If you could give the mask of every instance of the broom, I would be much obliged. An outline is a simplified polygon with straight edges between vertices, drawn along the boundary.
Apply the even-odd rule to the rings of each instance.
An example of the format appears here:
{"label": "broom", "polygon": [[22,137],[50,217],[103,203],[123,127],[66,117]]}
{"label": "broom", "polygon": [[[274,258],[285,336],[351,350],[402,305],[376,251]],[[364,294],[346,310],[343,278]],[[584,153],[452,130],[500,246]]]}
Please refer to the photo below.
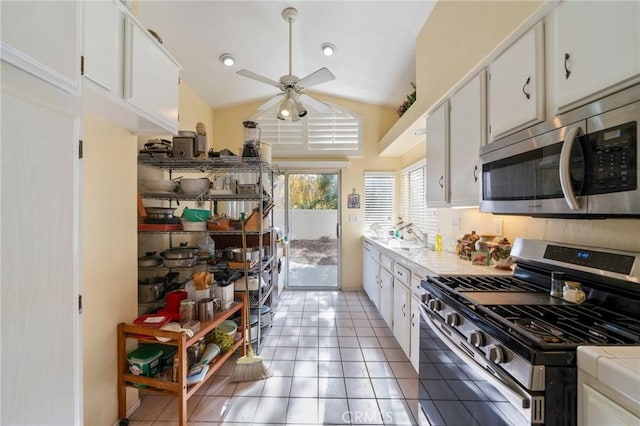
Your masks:
{"label": "broom", "polygon": [[[248,330],[248,340],[247,355],[240,357],[237,361],[234,371],[230,380],[233,382],[244,382],[265,379],[271,376],[271,374],[267,367],[264,366],[262,358],[254,355],[252,344],[251,331],[251,327],[249,311],[249,305],[246,308],[246,323]],[[248,267],[246,255],[247,248],[246,237],[245,221],[242,221],[242,254],[244,261],[245,292],[247,304],[249,304],[248,273]]]}

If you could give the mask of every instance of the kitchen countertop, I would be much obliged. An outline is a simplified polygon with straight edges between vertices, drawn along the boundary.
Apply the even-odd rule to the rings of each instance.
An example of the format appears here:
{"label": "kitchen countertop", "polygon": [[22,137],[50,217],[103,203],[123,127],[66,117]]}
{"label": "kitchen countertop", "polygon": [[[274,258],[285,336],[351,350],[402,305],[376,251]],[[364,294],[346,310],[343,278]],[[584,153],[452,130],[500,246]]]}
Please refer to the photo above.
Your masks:
{"label": "kitchen countertop", "polygon": [[597,380],[635,403],[640,405],[640,346],[579,346],[577,353],[577,363],[579,368]]}
{"label": "kitchen countertop", "polygon": [[461,259],[456,254],[443,251],[439,252],[423,247],[416,242],[400,240],[394,238],[384,239],[380,239],[364,236],[365,241],[368,241],[385,250],[392,251],[396,259],[403,260],[407,262],[410,268],[414,266],[428,270],[428,274],[433,275],[512,275],[513,271],[507,271],[496,269],[494,265],[488,266],[472,265],[470,261]]}

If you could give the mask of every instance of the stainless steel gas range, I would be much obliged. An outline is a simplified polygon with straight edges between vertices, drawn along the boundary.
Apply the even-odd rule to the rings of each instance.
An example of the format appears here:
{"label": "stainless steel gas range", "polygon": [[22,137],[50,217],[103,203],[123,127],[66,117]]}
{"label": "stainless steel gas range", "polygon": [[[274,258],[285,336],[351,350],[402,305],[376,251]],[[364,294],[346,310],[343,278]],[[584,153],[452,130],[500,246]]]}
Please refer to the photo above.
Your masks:
{"label": "stainless steel gas range", "polygon": [[[640,345],[640,253],[634,253],[534,240],[516,239],[511,253],[517,262],[513,277],[483,276],[451,276],[429,277],[420,283],[426,292],[421,307],[420,406],[423,414],[431,425],[540,425],[577,425],[577,381],[576,350],[579,345]],[[566,281],[580,281],[587,297],[583,304],[575,304],[550,296],[551,274],[554,270],[564,272]]]}

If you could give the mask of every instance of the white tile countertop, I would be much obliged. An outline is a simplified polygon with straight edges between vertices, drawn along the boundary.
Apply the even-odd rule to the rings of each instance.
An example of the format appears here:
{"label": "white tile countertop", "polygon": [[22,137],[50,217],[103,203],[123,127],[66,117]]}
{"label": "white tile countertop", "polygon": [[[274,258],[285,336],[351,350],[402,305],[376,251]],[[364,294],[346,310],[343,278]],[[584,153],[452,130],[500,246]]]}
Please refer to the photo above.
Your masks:
{"label": "white tile countertop", "polygon": [[423,247],[416,242],[409,242],[393,238],[387,239],[378,239],[364,236],[365,240],[370,242],[385,250],[392,252],[396,260],[402,260],[408,262],[410,269],[414,265],[420,268],[428,270],[431,275],[511,275],[513,271],[507,271],[496,269],[494,265],[486,266],[472,265],[469,260],[460,259],[456,254],[443,251],[439,252]]}
{"label": "white tile countertop", "polygon": [[585,372],[600,382],[633,401],[637,404],[640,404],[640,346],[580,346],[577,352],[577,360],[578,368]]}

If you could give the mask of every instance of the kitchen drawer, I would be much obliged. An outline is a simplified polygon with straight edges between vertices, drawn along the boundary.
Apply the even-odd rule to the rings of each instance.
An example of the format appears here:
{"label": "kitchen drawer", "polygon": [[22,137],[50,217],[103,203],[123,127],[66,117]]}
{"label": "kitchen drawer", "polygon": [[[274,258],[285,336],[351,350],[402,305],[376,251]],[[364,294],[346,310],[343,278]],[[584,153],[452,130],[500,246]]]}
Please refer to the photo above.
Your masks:
{"label": "kitchen drawer", "polygon": [[408,286],[410,282],[410,277],[411,277],[409,269],[397,262],[395,262],[393,271],[395,280],[396,280]]}
{"label": "kitchen drawer", "polygon": [[389,271],[393,271],[393,259],[385,254],[381,254],[380,258],[380,262],[382,266],[383,267]]}

